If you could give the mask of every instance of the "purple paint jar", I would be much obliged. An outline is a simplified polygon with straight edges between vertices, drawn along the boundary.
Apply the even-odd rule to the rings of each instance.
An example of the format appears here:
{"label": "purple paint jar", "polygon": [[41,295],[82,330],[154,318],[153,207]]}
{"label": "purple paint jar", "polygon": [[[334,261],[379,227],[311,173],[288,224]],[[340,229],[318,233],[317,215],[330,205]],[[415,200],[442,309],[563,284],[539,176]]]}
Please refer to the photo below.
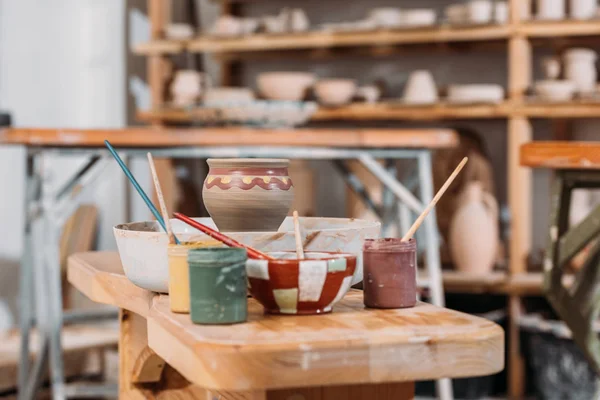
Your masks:
{"label": "purple paint jar", "polygon": [[364,305],[371,308],[408,308],[416,305],[416,283],[417,261],[416,255],[417,247],[415,238],[403,243],[400,238],[388,238],[384,239],[366,239],[363,248],[363,272]]}

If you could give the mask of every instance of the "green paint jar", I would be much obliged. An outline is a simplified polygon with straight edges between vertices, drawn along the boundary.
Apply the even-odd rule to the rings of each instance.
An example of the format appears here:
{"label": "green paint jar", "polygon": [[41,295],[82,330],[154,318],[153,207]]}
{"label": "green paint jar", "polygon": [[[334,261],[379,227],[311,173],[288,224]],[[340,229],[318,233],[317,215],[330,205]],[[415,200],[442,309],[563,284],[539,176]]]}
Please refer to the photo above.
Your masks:
{"label": "green paint jar", "polygon": [[189,249],[188,258],[190,282],[190,314],[193,322],[199,324],[231,324],[245,322],[247,318],[247,283],[245,266],[247,258],[247,253],[245,249],[235,248],[202,248],[198,249]]}

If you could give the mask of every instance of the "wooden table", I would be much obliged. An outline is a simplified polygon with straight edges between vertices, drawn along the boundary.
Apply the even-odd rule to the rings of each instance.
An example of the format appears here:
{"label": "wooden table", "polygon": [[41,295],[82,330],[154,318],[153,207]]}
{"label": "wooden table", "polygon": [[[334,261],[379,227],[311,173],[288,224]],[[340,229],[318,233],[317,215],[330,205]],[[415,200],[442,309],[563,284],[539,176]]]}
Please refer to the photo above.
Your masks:
{"label": "wooden table", "polygon": [[[150,150],[156,158],[260,157],[332,161],[341,171],[341,175],[352,188],[359,192],[365,186],[343,166],[346,162],[355,161],[362,164],[392,196],[385,196],[384,205],[375,210],[387,226],[397,224],[404,231],[402,224],[408,225],[412,222],[411,213],[419,214],[433,197],[431,150],[456,146],[459,139],[454,131],[446,129],[347,129],[313,128],[291,129],[264,129],[237,127],[186,129],[138,128],[81,130],[77,129],[0,129],[0,145],[10,145],[23,147],[27,156],[27,218],[25,224],[25,249],[33,248],[34,242],[36,251],[25,250],[22,263],[20,299],[21,307],[20,329],[24,345],[20,364],[19,385],[35,395],[37,370],[43,368],[47,355],[50,363],[53,399],[61,400],[68,396],[64,379],[60,338],[60,330],[63,319],[60,280],[56,275],[60,270],[58,253],[60,233],[64,222],[79,204],[85,188],[90,186],[108,164],[114,163],[104,146],[104,140],[109,140],[124,157],[145,157]],[[420,231],[424,239],[429,280],[428,285],[433,303],[442,305],[444,297],[441,280],[437,224],[433,212],[425,221]],[[56,177],[45,167],[47,157],[62,155],[88,155],[88,162],[75,170],[65,184],[56,181]],[[34,365],[29,362],[27,349],[29,333],[34,321],[41,321],[40,332],[46,343]],[[405,186],[398,180],[395,169],[382,166],[376,159],[381,159],[391,162],[401,159],[416,163],[416,167],[407,181],[410,185]],[[36,308],[36,319],[33,314],[34,297],[39,297],[41,306]],[[367,204],[375,204],[364,189],[361,194]]]}
{"label": "wooden table", "polygon": [[[532,168],[547,168],[553,170],[555,174],[551,196],[551,209],[546,253],[544,261],[544,292],[555,310],[573,332],[573,339],[581,347],[591,366],[600,374],[600,341],[594,327],[600,312],[600,239],[600,204],[590,211],[587,217],[574,226],[569,227],[569,212],[573,190],[581,188],[600,188],[600,142],[531,142],[521,147],[521,164]],[[586,247],[590,249],[586,259],[570,287],[566,287],[563,281],[566,265]]]}
{"label": "wooden table", "polygon": [[332,314],[316,316],[280,316],[264,315],[261,305],[250,298],[248,323],[228,326],[205,326],[192,324],[189,315],[171,313],[168,297],[136,287],[124,276],[118,255],[110,252],[90,252],[73,255],[68,262],[68,280],[92,300],[121,308],[120,341],[120,398],[148,398],[151,394],[180,399],[284,399],[288,400],[313,399],[369,399],[388,400],[411,399],[414,393],[413,381],[446,377],[461,377],[493,374],[501,370],[504,362],[504,332],[498,325],[486,320],[420,302],[415,308],[402,310],[370,310],[363,307],[361,291],[353,290],[336,306]]}

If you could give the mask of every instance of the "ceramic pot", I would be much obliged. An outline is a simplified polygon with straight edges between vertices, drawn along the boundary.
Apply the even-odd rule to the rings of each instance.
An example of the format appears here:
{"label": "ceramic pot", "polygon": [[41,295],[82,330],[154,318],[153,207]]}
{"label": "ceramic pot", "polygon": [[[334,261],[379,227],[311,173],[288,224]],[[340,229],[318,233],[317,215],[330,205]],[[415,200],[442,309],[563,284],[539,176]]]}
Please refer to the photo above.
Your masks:
{"label": "ceramic pot", "polygon": [[427,70],[416,70],[411,73],[407,82],[404,92],[403,98],[404,102],[412,104],[430,104],[438,102],[438,91],[431,72]]}
{"label": "ceramic pot", "polygon": [[424,8],[422,9],[410,9],[402,11],[402,25],[407,26],[415,27],[419,27],[430,26],[435,24],[437,19],[437,15],[436,10],[428,8]]}
{"label": "ceramic pot", "polygon": [[364,292],[364,305],[371,308],[408,308],[416,305],[416,293],[417,247],[415,238],[405,242],[398,238],[387,238],[366,240],[363,248],[364,278],[363,284]]}
{"label": "ceramic pot", "polygon": [[165,35],[168,39],[177,40],[185,40],[190,39],[194,36],[194,31],[191,25],[184,23],[173,23],[168,25],[165,29]]}
{"label": "ceramic pot", "polygon": [[331,312],[333,307],[347,292],[350,288],[358,257],[345,253],[321,253],[305,252],[305,259],[298,260],[295,252],[273,252],[267,254],[276,260],[255,260],[249,259],[246,263],[246,270],[250,292],[255,299],[260,302],[268,313],[277,314],[321,314]]}
{"label": "ceramic pot", "polygon": [[188,259],[190,278],[190,314],[192,322],[199,324],[230,324],[244,322],[247,318],[247,282],[245,265],[247,260],[246,248],[215,248],[191,249],[188,254]]}
{"label": "ceramic pot", "polygon": [[566,0],[537,0],[537,18],[541,20],[560,20],[565,19],[566,13]]}
{"label": "ceramic pot", "polygon": [[561,70],[561,62],[559,58],[551,56],[553,57],[546,57],[542,59],[542,66],[546,80],[556,80],[560,76]]}
{"label": "ceramic pot", "polygon": [[574,19],[582,20],[594,18],[598,10],[597,0],[570,0],[570,16]]}
{"label": "ceramic pot", "polygon": [[370,11],[368,17],[378,28],[393,28],[401,26],[402,22],[402,13],[400,9],[396,8],[388,7],[382,8],[375,8]]}
{"label": "ceramic pot", "polygon": [[575,85],[578,93],[585,94],[593,93],[595,90],[597,78],[596,62],[597,58],[597,53],[593,50],[582,48],[572,48],[574,49],[567,50],[564,55],[565,67],[565,79],[572,81]]}
{"label": "ceramic pot", "polygon": [[497,1],[494,5],[494,21],[498,24],[505,24],[508,22],[509,16],[509,11],[508,2],[506,1]]}
{"label": "ceramic pot", "polygon": [[303,9],[297,8],[291,10],[289,14],[289,23],[288,29],[293,32],[303,32],[307,31],[310,27],[310,23],[308,18],[306,14]]}
{"label": "ceramic pot", "polygon": [[209,78],[207,74],[204,74],[194,70],[178,70],[170,87],[170,91],[172,96],[174,105],[181,107],[187,107],[195,105],[205,88],[209,86]]}
{"label": "ceramic pot", "polygon": [[310,73],[298,72],[266,72],[258,75],[257,80],[257,85],[260,92],[265,98],[273,100],[278,100],[301,101],[305,97],[308,90],[315,82],[315,75]]}
{"label": "ceramic pot", "polygon": [[281,159],[208,159],[209,171],[203,187],[203,197],[205,205],[219,230],[225,232],[242,232],[246,231],[275,232],[284,220],[291,206],[294,194],[292,182],[288,174],[289,160]]}
{"label": "ceramic pot", "polygon": [[449,232],[449,242],[451,255],[454,263],[459,271],[477,275],[483,275],[491,272],[494,266],[498,247],[498,208],[496,200],[492,195],[484,191],[480,182],[475,181],[468,184],[458,198],[458,208],[451,220]]}
{"label": "ceramic pot", "polygon": [[536,95],[541,99],[547,101],[568,101],[572,99],[575,93],[575,86],[573,82],[566,80],[545,80],[543,81],[539,81],[535,83],[534,88]]}
{"label": "ceramic pot", "polygon": [[329,106],[340,106],[350,102],[356,92],[357,88],[356,81],[349,79],[325,79],[317,82],[314,87],[314,93],[320,103]]}
{"label": "ceramic pot", "polygon": [[447,6],[444,11],[446,19],[450,24],[464,24],[468,22],[468,11],[465,4],[459,3],[453,4]]}
{"label": "ceramic pot", "polygon": [[493,14],[494,6],[491,0],[472,0],[467,3],[468,16],[471,23],[478,24],[483,24],[490,23],[492,19]]}
{"label": "ceramic pot", "polygon": [[381,89],[375,85],[369,85],[365,86],[357,88],[356,95],[361,98],[367,103],[372,104],[377,102],[381,96]]}
{"label": "ceramic pot", "polygon": [[244,28],[243,23],[241,19],[230,15],[224,15],[219,17],[212,27],[211,30],[211,34],[216,36],[223,37],[229,37],[238,36],[243,34]]}

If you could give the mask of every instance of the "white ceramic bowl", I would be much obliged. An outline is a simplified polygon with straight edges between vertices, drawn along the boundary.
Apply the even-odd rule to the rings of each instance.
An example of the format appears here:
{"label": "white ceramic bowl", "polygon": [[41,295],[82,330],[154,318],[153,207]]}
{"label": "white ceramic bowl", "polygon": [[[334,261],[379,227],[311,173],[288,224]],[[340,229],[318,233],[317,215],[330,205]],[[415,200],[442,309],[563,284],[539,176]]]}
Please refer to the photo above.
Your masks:
{"label": "white ceramic bowl", "polygon": [[501,85],[493,84],[463,84],[459,85],[450,85],[448,89],[448,101],[452,103],[500,103],[504,98],[504,90]]}
{"label": "white ceramic bowl", "polygon": [[437,15],[436,10],[432,9],[424,8],[422,9],[411,9],[402,11],[402,25],[411,27],[430,26],[435,24],[437,19]]}
{"label": "white ceramic bowl", "polygon": [[572,99],[576,91],[576,85],[572,81],[566,80],[546,80],[542,81],[535,82],[534,89],[535,93],[540,100],[557,102],[564,101],[568,101]]}
{"label": "white ceramic bowl", "polygon": [[402,25],[402,13],[400,9],[391,7],[384,7],[382,8],[376,8],[372,9],[369,13],[369,18],[377,27],[382,28],[393,28],[398,27]]}
{"label": "white ceramic bowl", "polygon": [[[113,230],[124,271],[129,280],[139,287],[157,292],[168,293],[168,280],[167,235],[161,229],[157,222],[134,222],[115,226]],[[300,218],[300,222],[306,237],[304,245],[305,251],[326,251],[351,253],[357,256],[357,267],[353,276],[352,284],[362,281],[362,245],[364,240],[370,238],[378,238],[380,234],[380,222],[341,218]],[[295,243],[293,218],[287,216],[277,232],[254,232],[228,233],[228,235],[240,242],[265,252],[278,251],[295,251]],[[180,241],[196,241],[209,239],[206,235],[178,220],[172,220],[173,230]],[[202,224],[217,229],[211,218],[196,218]]]}
{"label": "white ceramic bowl", "polygon": [[258,88],[261,94],[268,99],[275,100],[282,100],[301,101],[305,96],[307,91],[315,82],[315,75],[311,73],[297,72],[268,72],[259,74],[257,81]]}
{"label": "white ceramic bowl", "polygon": [[346,104],[350,102],[356,92],[357,88],[356,81],[349,79],[325,79],[317,82],[314,87],[314,92],[319,102],[324,105],[333,106],[338,106]]}
{"label": "white ceramic bowl", "polygon": [[183,40],[190,39],[194,36],[194,31],[191,25],[184,23],[173,23],[166,26],[165,31],[165,35],[168,39],[177,40]]}

